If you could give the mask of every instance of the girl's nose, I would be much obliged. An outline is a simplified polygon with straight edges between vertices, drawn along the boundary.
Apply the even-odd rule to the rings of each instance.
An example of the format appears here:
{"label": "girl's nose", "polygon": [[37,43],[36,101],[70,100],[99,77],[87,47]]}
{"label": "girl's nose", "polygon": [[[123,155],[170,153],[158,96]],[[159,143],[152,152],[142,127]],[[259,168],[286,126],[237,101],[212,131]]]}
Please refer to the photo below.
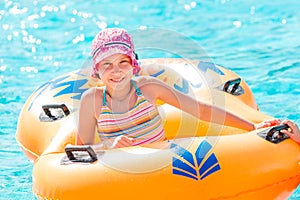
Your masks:
{"label": "girl's nose", "polygon": [[118,64],[117,63],[113,63],[113,72],[116,73],[120,72],[120,68]]}

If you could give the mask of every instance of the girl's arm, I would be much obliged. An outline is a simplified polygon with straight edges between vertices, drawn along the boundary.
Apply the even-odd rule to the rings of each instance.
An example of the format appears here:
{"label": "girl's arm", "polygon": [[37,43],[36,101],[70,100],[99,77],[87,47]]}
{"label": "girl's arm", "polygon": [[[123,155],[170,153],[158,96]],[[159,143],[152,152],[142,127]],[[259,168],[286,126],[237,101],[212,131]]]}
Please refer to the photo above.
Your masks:
{"label": "girl's arm", "polygon": [[159,99],[188,113],[200,119],[205,121],[209,121],[220,124],[223,124],[227,126],[232,126],[243,129],[248,130],[253,130],[257,128],[261,128],[265,126],[264,124],[257,126],[253,123],[234,114],[223,109],[223,108],[213,105],[208,104],[202,101],[197,100],[188,95],[186,95],[174,89],[160,80],[153,78],[151,78],[146,80],[145,89],[148,85],[147,93],[150,92],[150,98],[154,100]]}
{"label": "girl's arm", "polygon": [[96,117],[95,100],[96,88],[91,88],[93,89],[90,89],[86,92],[83,95],[80,102],[79,114],[78,127],[78,132],[76,140],[76,144],[79,145],[90,145],[94,144],[95,133],[97,122]]}

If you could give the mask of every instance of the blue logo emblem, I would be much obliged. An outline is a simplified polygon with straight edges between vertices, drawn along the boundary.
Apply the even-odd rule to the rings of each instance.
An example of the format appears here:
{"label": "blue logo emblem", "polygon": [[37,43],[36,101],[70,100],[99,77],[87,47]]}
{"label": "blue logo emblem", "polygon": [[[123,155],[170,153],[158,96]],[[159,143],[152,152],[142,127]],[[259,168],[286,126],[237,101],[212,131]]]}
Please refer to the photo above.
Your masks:
{"label": "blue logo emblem", "polygon": [[210,62],[199,62],[198,67],[198,69],[204,72],[205,72],[209,69],[219,74],[220,75],[224,76],[225,74],[218,68],[217,68],[215,64]]}
{"label": "blue logo emblem", "polygon": [[86,79],[82,79],[66,81],[70,76],[71,75],[67,75],[67,76],[60,77],[51,81],[46,83],[36,90],[36,91],[40,90],[36,97],[34,98],[29,107],[28,110],[30,110],[32,106],[36,99],[37,99],[45,92],[54,90],[58,88],[61,88],[61,90],[55,94],[54,93],[53,97],[57,97],[63,95],[70,94],[74,94],[70,98],[77,100],[80,100],[82,95],[88,88],[80,88],[84,85],[89,81]]}
{"label": "blue logo emblem", "polygon": [[172,143],[171,148],[172,152],[177,155],[173,157],[172,164],[173,170],[173,174],[183,176],[197,180],[202,180],[208,176],[221,169],[217,159],[214,153],[210,152],[213,146],[206,141],[201,142],[196,151],[196,152],[192,153],[186,149],[176,144]]}

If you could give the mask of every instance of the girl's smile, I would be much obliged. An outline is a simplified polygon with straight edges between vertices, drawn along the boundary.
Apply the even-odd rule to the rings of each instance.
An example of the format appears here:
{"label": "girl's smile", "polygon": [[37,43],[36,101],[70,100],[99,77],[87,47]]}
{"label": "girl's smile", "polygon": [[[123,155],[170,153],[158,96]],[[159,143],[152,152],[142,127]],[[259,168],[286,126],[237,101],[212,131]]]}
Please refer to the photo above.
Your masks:
{"label": "girl's smile", "polygon": [[116,83],[118,83],[122,82],[125,78],[126,77],[122,77],[120,78],[113,78],[109,80]]}

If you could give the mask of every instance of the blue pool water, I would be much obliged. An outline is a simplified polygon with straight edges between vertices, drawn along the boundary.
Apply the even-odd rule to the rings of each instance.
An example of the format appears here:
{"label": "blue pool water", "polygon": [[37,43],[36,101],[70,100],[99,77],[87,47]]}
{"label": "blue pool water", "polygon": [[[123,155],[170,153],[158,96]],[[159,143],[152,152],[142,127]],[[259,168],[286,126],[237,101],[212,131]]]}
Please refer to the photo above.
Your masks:
{"label": "blue pool water", "polygon": [[[78,68],[88,58],[91,40],[98,30],[105,27],[121,27],[130,30],[138,30],[148,28],[159,28],[158,35],[153,36],[161,38],[170,32],[177,33],[168,35],[171,42],[170,46],[166,47],[167,53],[161,49],[162,53],[154,53],[150,51],[142,51],[141,58],[154,57],[161,57],[170,54],[170,49],[179,49],[192,57],[197,59],[197,52],[192,49],[187,41],[177,41],[185,38],[202,48],[213,61],[231,69],[244,78],[253,91],[261,111],[279,118],[289,118],[300,124],[300,103],[299,99],[300,91],[300,39],[299,35],[300,31],[300,1],[296,0],[277,1],[257,0],[216,0],[204,1],[180,0],[174,1],[144,0],[140,1],[106,0],[83,1],[75,0],[66,2],[57,0],[46,1],[40,0],[1,0],[0,5],[0,135],[0,199],[34,199],[31,189],[32,183],[32,165],[22,153],[15,139],[15,134],[19,112],[29,95],[41,84],[57,76]],[[300,198],[300,188],[290,198],[295,199]],[[142,40],[151,41],[151,35],[149,35]],[[178,39],[178,35],[184,36]]]}

